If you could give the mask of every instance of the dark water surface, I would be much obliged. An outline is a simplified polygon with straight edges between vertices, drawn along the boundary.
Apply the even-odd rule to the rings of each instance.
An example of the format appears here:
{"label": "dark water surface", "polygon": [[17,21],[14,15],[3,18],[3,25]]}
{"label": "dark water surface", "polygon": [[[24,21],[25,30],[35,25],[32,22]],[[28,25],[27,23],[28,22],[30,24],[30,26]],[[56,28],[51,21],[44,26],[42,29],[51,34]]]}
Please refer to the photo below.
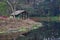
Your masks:
{"label": "dark water surface", "polygon": [[17,40],[60,40],[60,22],[42,22],[44,26],[45,27],[38,28],[40,29],[32,30],[29,32],[25,34],[24,33],[25,37],[18,37]]}

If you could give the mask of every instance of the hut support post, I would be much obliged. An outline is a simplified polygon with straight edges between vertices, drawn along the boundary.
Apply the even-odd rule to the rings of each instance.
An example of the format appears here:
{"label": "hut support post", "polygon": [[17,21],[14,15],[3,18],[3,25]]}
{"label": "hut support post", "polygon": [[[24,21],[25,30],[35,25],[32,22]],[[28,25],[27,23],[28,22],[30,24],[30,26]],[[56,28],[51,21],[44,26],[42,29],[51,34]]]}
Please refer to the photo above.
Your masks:
{"label": "hut support post", "polygon": [[23,12],[22,14],[22,20],[23,18]]}
{"label": "hut support post", "polygon": [[27,14],[27,20],[28,18],[28,12]]}

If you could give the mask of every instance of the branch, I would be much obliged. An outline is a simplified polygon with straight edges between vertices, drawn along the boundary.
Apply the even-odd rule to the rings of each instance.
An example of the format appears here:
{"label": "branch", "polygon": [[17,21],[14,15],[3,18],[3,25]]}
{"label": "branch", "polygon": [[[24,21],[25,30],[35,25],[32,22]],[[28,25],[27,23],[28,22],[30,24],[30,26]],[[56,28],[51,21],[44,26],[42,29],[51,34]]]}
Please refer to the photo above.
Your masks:
{"label": "branch", "polygon": [[14,10],[12,4],[7,0],[7,2],[10,6],[12,10],[13,13]]}

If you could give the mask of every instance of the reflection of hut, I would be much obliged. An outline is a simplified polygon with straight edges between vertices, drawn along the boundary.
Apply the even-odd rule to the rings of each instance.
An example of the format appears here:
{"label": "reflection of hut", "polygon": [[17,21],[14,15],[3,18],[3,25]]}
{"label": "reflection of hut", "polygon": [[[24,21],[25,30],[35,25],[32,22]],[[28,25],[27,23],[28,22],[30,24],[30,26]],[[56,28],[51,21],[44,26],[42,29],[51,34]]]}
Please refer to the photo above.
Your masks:
{"label": "reflection of hut", "polygon": [[10,15],[13,17],[14,17],[14,14],[16,18],[20,18],[24,19],[28,18],[28,13],[24,10],[19,10],[14,12]]}

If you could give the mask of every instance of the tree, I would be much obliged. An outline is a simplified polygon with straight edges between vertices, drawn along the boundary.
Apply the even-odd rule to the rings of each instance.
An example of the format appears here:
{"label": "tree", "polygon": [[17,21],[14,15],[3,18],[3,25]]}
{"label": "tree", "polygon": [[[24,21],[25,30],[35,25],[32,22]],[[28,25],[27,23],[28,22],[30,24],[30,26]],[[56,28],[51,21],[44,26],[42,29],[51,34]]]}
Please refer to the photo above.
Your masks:
{"label": "tree", "polygon": [[7,6],[5,2],[0,2],[0,15],[4,15],[7,16],[6,12],[7,8]]}
{"label": "tree", "polygon": [[[13,3],[12,0],[11,1],[10,3],[9,0],[4,1],[7,2],[10,7],[12,11],[12,12],[15,12],[16,11],[17,0],[13,0]],[[15,15],[14,15],[14,18],[15,18]],[[15,13],[14,13],[15,14]]]}
{"label": "tree", "polygon": [[[7,0],[6,2],[10,5],[12,12],[15,12],[15,8],[13,8],[12,4]],[[14,4],[15,2],[15,0],[14,0]],[[14,17],[15,19],[15,14]],[[14,5],[14,7],[15,7],[15,6]]]}

